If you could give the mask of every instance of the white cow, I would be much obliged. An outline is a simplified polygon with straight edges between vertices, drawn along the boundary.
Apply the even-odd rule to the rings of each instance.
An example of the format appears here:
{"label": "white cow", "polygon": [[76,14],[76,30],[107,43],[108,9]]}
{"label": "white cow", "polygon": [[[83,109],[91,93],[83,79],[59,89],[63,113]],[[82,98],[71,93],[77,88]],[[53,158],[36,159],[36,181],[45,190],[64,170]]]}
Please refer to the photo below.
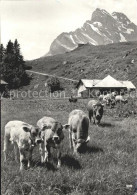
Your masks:
{"label": "white cow", "polygon": [[3,149],[4,155],[4,161],[6,161],[9,148],[9,143],[14,144],[15,160],[18,161],[17,154],[19,149],[20,157],[20,170],[23,170],[24,166],[23,164],[24,160],[27,160],[28,162],[27,166],[30,167],[30,163],[32,158],[32,152],[35,145],[40,143],[42,141],[40,137],[40,133],[39,129],[31,125],[21,121],[15,120],[16,121],[11,121],[6,124],[5,126],[4,145],[4,151]]}
{"label": "white cow", "polygon": [[50,149],[51,147],[56,149],[57,151],[57,156],[58,162],[57,167],[58,169],[61,165],[61,155],[60,144],[64,138],[64,134],[63,131],[64,127],[66,129],[70,126],[68,125],[61,125],[61,123],[50,117],[46,117],[46,116],[42,118],[37,122],[37,126],[41,129],[42,132],[41,137],[43,141],[40,145],[41,162],[43,163],[48,162],[51,155],[50,153]]}
{"label": "white cow", "polygon": [[68,123],[70,127],[69,128],[69,136],[70,144],[70,148],[74,150],[72,151],[76,154],[78,154],[78,150],[90,140],[90,137],[88,135],[89,123],[89,119],[87,115],[81,110],[73,110],[69,115]]}
{"label": "white cow", "polygon": [[128,103],[128,100],[123,97],[124,96],[119,95],[118,94],[115,98],[116,103],[120,102],[125,104]]}

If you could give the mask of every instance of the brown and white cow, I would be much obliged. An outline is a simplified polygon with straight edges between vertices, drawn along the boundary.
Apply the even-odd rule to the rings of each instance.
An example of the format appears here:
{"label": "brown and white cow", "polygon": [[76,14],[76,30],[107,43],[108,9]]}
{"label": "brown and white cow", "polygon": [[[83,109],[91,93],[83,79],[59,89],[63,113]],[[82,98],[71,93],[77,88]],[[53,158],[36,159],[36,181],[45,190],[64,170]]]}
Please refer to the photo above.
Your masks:
{"label": "brown and white cow", "polygon": [[18,161],[17,154],[19,149],[20,157],[20,170],[23,170],[24,166],[23,164],[24,160],[27,160],[28,162],[27,166],[30,167],[30,165],[32,157],[32,152],[35,145],[40,143],[42,141],[40,136],[40,132],[39,128],[37,128],[27,123],[21,121],[15,120],[16,121],[11,121],[6,124],[5,126],[4,145],[4,151],[3,149],[4,155],[4,161],[6,161],[10,143],[14,145],[15,159],[17,161]]}
{"label": "brown and white cow", "polygon": [[63,130],[65,127],[67,130],[68,126],[69,125],[64,125],[64,126],[59,122],[54,119],[50,117],[46,117],[46,116],[42,118],[37,122],[37,126],[41,129],[41,137],[43,141],[40,145],[41,162],[44,163],[44,162],[48,162],[51,155],[50,150],[51,147],[56,149],[57,150],[57,154],[58,162],[57,167],[58,169],[61,165],[61,154],[60,145],[63,139],[64,139],[64,135]]}
{"label": "brown and white cow", "polygon": [[93,120],[94,125],[95,124],[97,119],[97,124],[99,124],[103,115],[103,109],[104,105],[100,102],[99,102],[96,100],[90,100],[88,103],[87,110],[88,108],[90,123],[91,121],[91,117]]}
{"label": "brown and white cow", "polygon": [[74,150],[72,151],[76,154],[78,154],[78,150],[84,145],[87,144],[90,139],[90,137],[88,135],[89,123],[89,119],[87,115],[81,110],[73,110],[69,115],[68,123],[69,125],[69,136],[70,144],[70,148]]}

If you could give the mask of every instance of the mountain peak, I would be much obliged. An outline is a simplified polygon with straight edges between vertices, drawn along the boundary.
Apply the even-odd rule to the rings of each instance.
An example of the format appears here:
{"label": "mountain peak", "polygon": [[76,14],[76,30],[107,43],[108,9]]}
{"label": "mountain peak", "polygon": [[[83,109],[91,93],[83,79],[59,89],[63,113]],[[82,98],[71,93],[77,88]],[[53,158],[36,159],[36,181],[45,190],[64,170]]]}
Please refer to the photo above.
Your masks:
{"label": "mountain peak", "polygon": [[53,55],[68,52],[74,50],[80,44],[86,44],[88,43],[94,45],[103,45],[111,43],[121,42],[132,41],[137,41],[137,26],[129,20],[127,16],[125,14],[117,12],[113,12],[112,14],[109,14],[106,10],[98,8],[92,13],[92,15],[91,20],[87,20],[84,24],[83,27],[79,28],[72,32],[61,33],[52,43],[50,47],[50,50],[48,54]]}
{"label": "mountain peak", "polygon": [[117,19],[117,21],[127,25],[127,24],[131,23],[131,22],[125,14],[118,12],[114,12],[112,13],[113,19],[114,17],[116,21]]}

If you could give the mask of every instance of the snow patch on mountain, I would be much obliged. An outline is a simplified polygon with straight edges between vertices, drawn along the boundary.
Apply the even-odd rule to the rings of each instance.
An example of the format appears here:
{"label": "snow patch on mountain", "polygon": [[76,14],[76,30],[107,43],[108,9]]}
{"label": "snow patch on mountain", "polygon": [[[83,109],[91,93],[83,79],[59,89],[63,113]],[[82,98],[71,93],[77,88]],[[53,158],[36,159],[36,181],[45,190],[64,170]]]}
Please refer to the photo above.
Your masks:
{"label": "snow patch on mountain", "polygon": [[70,40],[71,39],[73,44],[75,45],[76,43],[73,38],[71,34],[70,36]]}
{"label": "snow patch on mountain", "polygon": [[93,25],[96,27],[102,27],[102,23],[100,22],[93,22]]}
{"label": "snow patch on mountain", "polygon": [[120,42],[126,42],[126,40],[124,36],[120,33],[120,39],[121,37]]}
{"label": "snow patch on mountain", "polygon": [[86,21],[83,26],[83,27],[79,28],[72,32],[68,33],[63,33],[58,36],[52,43],[50,47],[50,51],[49,51],[48,55],[53,55],[61,53],[65,53],[66,51],[70,51],[74,49],[80,44],[85,44],[87,43],[95,45],[102,45],[112,43],[130,41],[137,41],[137,26],[128,19],[127,16],[122,13],[116,12],[111,13],[113,14],[109,14],[106,10],[97,8],[92,14],[91,20]]}
{"label": "snow patch on mountain", "polygon": [[127,33],[130,34],[135,31],[133,30],[135,29],[127,29]]}
{"label": "snow patch on mountain", "polygon": [[86,34],[82,32],[83,35],[87,38],[88,38],[89,42],[94,45],[97,45],[97,42]]}
{"label": "snow patch on mountain", "polygon": [[91,26],[91,29],[101,35],[102,35],[97,27],[96,28],[93,24],[87,23],[87,24]]}

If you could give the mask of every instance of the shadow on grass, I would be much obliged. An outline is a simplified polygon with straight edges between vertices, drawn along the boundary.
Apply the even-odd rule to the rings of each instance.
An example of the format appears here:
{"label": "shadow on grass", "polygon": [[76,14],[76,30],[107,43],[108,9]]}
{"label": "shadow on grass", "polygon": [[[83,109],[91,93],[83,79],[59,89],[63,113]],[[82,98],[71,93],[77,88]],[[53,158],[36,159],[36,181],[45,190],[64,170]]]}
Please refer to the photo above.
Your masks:
{"label": "shadow on grass", "polygon": [[40,163],[42,162],[33,160],[31,164],[33,164],[30,166],[35,167],[40,167],[45,168],[49,170],[56,171],[57,169],[58,168],[54,166],[52,162]]}
{"label": "shadow on grass", "polygon": [[98,125],[101,127],[112,127],[115,126],[110,123],[103,122]]}
{"label": "shadow on grass", "polygon": [[81,169],[81,166],[78,160],[77,160],[73,157],[68,155],[64,155],[61,160],[62,161],[62,165],[64,165],[70,168],[74,169],[78,170],[76,169]]}
{"label": "shadow on grass", "polygon": [[86,145],[88,146],[85,146],[79,149],[79,153],[83,154],[84,153],[93,153],[104,152],[102,148],[96,146],[92,146]]}

